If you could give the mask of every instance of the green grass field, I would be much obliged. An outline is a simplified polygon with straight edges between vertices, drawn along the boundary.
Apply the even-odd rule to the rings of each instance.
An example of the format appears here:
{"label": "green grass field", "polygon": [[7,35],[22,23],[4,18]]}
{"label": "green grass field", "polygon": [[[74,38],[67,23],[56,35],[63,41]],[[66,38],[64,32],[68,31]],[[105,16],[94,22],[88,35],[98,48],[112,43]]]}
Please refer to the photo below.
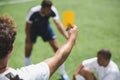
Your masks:
{"label": "green grass field", "polygon": [[[111,50],[112,54],[112,60],[114,60],[118,65],[120,69],[120,0],[74,0],[52,0],[54,5],[57,7],[60,16],[61,22],[62,20],[62,12],[68,10],[73,10],[75,14],[75,23],[78,27],[79,28],[79,32],[76,44],[67,60],[66,61],[65,63],[67,72],[71,79],[72,79],[72,76],[76,68],[79,64],[82,61],[86,59],[91,58],[96,56],[97,51],[103,48],[108,48]],[[11,67],[18,68],[23,66],[24,64],[24,56],[25,36],[25,18],[29,9],[33,6],[40,4],[41,0],[36,0],[36,1],[20,3],[12,4],[0,5],[0,15],[6,13],[10,15],[15,19],[17,27],[17,32],[18,30],[16,41],[15,40],[13,55],[12,55],[9,63]],[[53,56],[54,53],[48,43],[44,43],[40,37],[39,39],[38,37],[37,42],[34,46],[32,57],[32,63],[37,63],[49,57]],[[60,46],[65,43],[65,40],[63,36],[58,32],[56,27],[53,23],[52,19],[50,19],[53,28],[57,36],[59,43]],[[52,76],[51,80],[56,80],[60,78],[59,74],[59,70]],[[0,3],[4,1],[8,2],[9,1],[14,1],[12,0],[0,0]],[[13,0],[16,1],[18,0]]]}

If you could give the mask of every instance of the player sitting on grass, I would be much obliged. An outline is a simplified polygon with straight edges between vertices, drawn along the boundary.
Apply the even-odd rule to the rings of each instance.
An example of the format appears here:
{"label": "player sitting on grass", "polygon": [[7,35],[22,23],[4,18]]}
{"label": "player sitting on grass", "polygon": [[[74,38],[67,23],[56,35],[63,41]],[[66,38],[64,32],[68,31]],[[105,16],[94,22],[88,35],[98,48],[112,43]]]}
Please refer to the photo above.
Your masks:
{"label": "player sitting on grass", "polygon": [[[118,78],[119,72],[119,71],[118,67],[115,62],[114,63],[111,59],[111,52],[107,49],[106,48],[101,50],[100,50],[97,55],[97,58],[93,58],[83,61],[82,64],[79,65],[75,72],[73,76],[73,80],[120,80],[119,76]],[[96,74],[98,78],[98,79],[94,76],[94,72],[96,72]]]}

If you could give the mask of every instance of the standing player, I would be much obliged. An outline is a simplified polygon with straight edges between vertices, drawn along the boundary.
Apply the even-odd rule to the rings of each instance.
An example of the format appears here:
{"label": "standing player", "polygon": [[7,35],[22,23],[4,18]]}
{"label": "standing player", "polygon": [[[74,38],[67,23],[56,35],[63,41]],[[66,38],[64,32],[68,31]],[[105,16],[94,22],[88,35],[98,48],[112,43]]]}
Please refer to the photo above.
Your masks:
{"label": "standing player", "polygon": [[[43,0],[41,4],[41,5],[36,6],[30,9],[30,11],[27,16],[26,21],[26,30],[25,28],[26,36],[25,52],[25,66],[30,65],[31,63],[31,53],[33,46],[34,42],[35,43],[38,36],[42,37],[43,41],[48,42],[49,42],[50,45],[54,51],[55,53],[59,47],[58,44],[56,37],[53,31],[49,22],[49,18],[52,17],[55,24],[56,24],[57,28],[66,39],[70,38],[69,37],[65,30],[64,29],[64,28],[61,22],[60,22],[58,14],[56,9],[52,4],[51,0]],[[63,63],[60,67],[60,70],[61,76],[63,79],[64,80],[69,80],[68,76],[64,68],[64,64]]]}
{"label": "standing player", "polygon": [[[101,50],[100,50],[97,55],[97,58],[93,58],[83,61],[82,64],[79,65],[74,74],[73,79],[73,80],[118,80],[120,79],[119,74],[120,76],[118,66],[117,67],[116,63],[111,60],[111,52],[107,49],[106,48]],[[96,77],[94,74],[94,71],[97,75],[98,79]]]}

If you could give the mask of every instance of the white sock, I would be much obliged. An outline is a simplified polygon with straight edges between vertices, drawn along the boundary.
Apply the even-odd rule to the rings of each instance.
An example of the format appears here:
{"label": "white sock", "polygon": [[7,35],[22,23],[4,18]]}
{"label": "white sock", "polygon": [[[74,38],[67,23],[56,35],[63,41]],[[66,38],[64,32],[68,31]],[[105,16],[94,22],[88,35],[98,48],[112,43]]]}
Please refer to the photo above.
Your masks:
{"label": "white sock", "polygon": [[82,76],[80,75],[76,75],[78,76],[75,76],[76,80],[84,80],[86,79]]}
{"label": "white sock", "polygon": [[25,61],[24,65],[27,66],[31,64],[31,57],[25,57]]}
{"label": "white sock", "polygon": [[68,75],[67,74],[65,70],[65,67],[63,63],[59,68],[60,69],[60,73],[65,80],[70,80]]}
{"label": "white sock", "polygon": [[60,74],[62,75],[66,74],[65,67],[63,63],[59,68],[60,70]]}
{"label": "white sock", "polygon": [[64,78],[66,80],[70,80],[68,75],[67,74],[65,70],[65,67],[63,63],[59,68],[60,69],[60,73]]}

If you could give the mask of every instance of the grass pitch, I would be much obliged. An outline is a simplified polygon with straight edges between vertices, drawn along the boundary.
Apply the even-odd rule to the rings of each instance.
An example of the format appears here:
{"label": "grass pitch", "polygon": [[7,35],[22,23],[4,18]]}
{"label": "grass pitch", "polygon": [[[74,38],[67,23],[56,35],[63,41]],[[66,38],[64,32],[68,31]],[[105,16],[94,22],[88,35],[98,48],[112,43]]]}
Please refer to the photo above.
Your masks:
{"label": "grass pitch", "polygon": [[[75,0],[77,1],[71,0],[52,0],[54,5],[55,5],[58,10],[58,12],[60,16],[61,22],[62,20],[62,12],[67,10],[71,10],[74,11],[75,15],[75,23],[78,27],[80,31],[78,35],[77,42],[70,55],[66,61],[65,63],[66,67],[66,71],[72,80],[72,76],[76,68],[79,64],[82,61],[86,59],[91,58],[96,56],[97,51],[103,48],[108,48],[111,50],[112,54],[112,60],[114,60],[118,65],[120,69],[120,66],[120,20],[120,0]],[[9,63],[12,67],[17,68],[22,67],[24,63],[24,56],[25,36],[25,18],[29,9],[33,6],[38,5],[40,4],[41,0],[37,0],[30,2],[18,3],[2,5],[0,7],[0,15],[6,13],[10,15],[15,19],[17,27],[17,32],[18,30],[16,41],[15,40],[13,55],[12,55]],[[54,53],[48,43],[44,43],[41,38],[38,38],[36,43],[32,52],[32,63],[37,63],[49,57],[53,56]],[[62,35],[58,32],[56,27],[52,21],[52,19],[50,19],[53,28],[57,36],[59,43],[60,46],[65,43],[65,42],[66,41]],[[59,70],[52,76],[51,80],[55,80],[60,78]],[[14,1],[12,0],[0,0],[0,3],[4,1],[5,2]],[[16,1],[18,0],[13,0]],[[46,48],[47,46],[47,50]]]}

